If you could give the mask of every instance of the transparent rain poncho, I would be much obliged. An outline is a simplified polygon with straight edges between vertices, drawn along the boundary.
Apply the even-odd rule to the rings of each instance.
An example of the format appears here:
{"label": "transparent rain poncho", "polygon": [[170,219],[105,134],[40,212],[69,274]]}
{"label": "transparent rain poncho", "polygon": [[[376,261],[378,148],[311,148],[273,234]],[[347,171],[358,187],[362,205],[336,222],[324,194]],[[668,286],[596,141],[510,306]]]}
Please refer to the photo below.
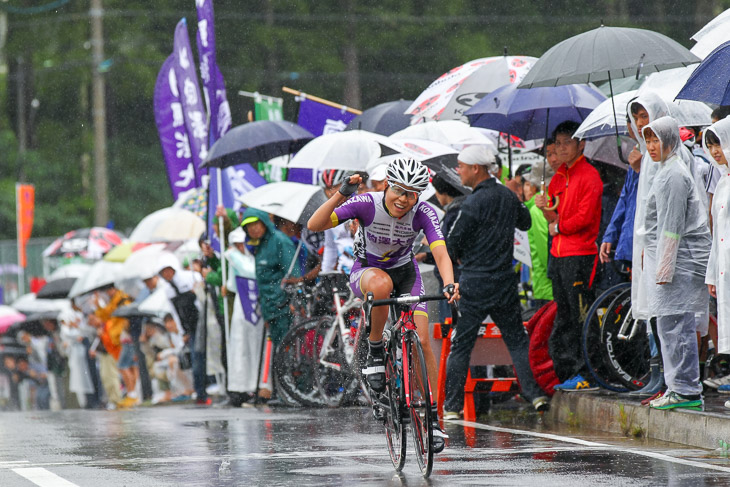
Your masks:
{"label": "transparent rain poncho", "polygon": [[707,216],[701,204],[693,178],[687,166],[678,154],[681,144],[677,122],[672,117],[663,117],[650,123],[644,130],[644,137],[649,127],[661,141],[662,161],[654,164],[658,167],[653,177],[646,199],[644,230],[644,245],[643,274],[650,316],[664,316],[688,313],[707,313],[709,298],[704,282],[711,245]]}
{"label": "transparent rain poncho", "polygon": [[723,119],[710,127],[706,130],[703,139],[703,145],[713,165],[720,171],[721,177],[716,187],[711,210],[713,221],[712,249],[710,253],[705,282],[716,286],[717,297],[718,353],[730,353],[730,272],[730,208],[730,168],[726,165],[721,165],[717,163],[709,152],[706,141],[707,133],[711,131],[717,136],[726,159],[730,161],[730,119]]}
{"label": "transparent rain poncho", "polygon": [[648,155],[642,135],[638,130],[635,120],[631,112],[631,105],[636,102],[643,106],[648,113],[650,123],[669,114],[668,107],[662,98],[652,92],[647,92],[640,97],[630,100],[627,107],[627,112],[630,118],[633,131],[636,135],[640,150],[643,156],[639,176],[639,180],[637,189],[632,252],[632,313],[634,318],[645,319],[650,318],[646,288],[643,283],[642,261],[645,245],[645,232],[644,227],[646,200],[653,178],[659,166]]}

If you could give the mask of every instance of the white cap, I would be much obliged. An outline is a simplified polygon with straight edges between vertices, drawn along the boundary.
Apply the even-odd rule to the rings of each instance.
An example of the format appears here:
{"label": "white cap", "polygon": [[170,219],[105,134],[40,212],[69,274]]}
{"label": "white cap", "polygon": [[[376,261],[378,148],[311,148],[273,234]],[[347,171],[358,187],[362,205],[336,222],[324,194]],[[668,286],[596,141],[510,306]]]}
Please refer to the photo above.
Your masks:
{"label": "white cap", "polygon": [[387,164],[381,164],[373,168],[369,173],[369,180],[382,181],[386,179],[387,175]]}
{"label": "white cap", "polygon": [[246,235],[242,227],[239,226],[235,229],[229,233],[228,239],[230,244],[241,243],[245,243],[246,239]]}
{"label": "white cap", "polygon": [[487,145],[471,145],[461,151],[458,156],[458,161],[459,161],[465,164],[474,165],[484,165],[488,166],[496,163],[496,154]]}

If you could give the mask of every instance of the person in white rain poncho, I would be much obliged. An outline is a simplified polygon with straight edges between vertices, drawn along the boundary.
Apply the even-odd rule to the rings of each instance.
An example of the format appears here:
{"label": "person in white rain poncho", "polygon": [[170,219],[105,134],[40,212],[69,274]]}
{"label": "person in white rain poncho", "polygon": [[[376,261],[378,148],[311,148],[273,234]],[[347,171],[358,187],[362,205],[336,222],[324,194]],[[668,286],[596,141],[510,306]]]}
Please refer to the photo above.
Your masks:
{"label": "person in white rain poncho", "polygon": [[[716,188],[712,206],[713,230],[712,246],[707,269],[706,282],[710,295],[717,298],[717,312],[718,334],[717,353],[730,353],[730,272],[730,212],[730,169],[727,164],[730,157],[730,119],[725,119],[716,123],[706,130],[703,137],[703,146],[711,157],[713,165],[720,171],[721,177]],[[729,400],[725,406],[730,407]]]}
{"label": "person in white rain poncho", "polygon": [[[238,289],[230,324],[230,342],[227,355],[228,367],[228,380],[229,402],[236,407],[254,398],[257,388],[257,376],[259,372],[259,363],[262,340],[265,340],[265,326],[256,302],[258,298],[255,277],[255,259],[245,248],[246,235],[240,226],[229,234],[229,241],[233,247],[224,252],[233,272],[229,274],[228,289]],[[270,381],[266,383],[260,382],[259,389],[272,390]],[[242,304],[245,299],[246,307]]]}
{"label": "person in white rain poncho", "polygon": [[656,168],[645,202],[643,271],[647,294],[649,316],[656,316],[661,345],[665,377],[668,388],[665,394],[649,404],[658,409],[685,408],[700,408],[702,404],[695,316],[707,312],[709,297],[705,289],[704,280],[711,244],[707,215],[701,203],[693,178],[678,152],[682,147],[677,123],[672,117],[662,117],[642,129],[647,152]]}

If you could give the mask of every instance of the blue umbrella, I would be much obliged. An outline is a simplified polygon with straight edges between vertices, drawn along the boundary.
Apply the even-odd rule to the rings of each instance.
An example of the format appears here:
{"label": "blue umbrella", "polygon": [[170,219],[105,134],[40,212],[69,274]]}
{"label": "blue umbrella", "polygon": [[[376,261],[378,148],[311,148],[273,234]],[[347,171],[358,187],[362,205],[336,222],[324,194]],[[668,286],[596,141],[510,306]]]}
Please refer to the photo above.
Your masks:
{"label": "blue umbrella", "polygon": [[414,101],[410,100],[400,100],[380,104],[368,109],[350,121],[345,130],[364,130],[386,136],[389,136],[396,132],[406,128],[410,125],[411,116],[404,113]]}
{"label": "blue umbrella", "polygon": [[300,126],[287,121],[273,121],[264,120],[246,123],[233,128],[222,137],[212,146],[202,167],[214,167],[223,168],[246,163],[253,164],[260,162],[264,162],[279,156],[295,153],[315,137],[310,132]]}
{"label": "blue umbrella", "polygon": [[582,122],[589,113],[606,98],[602,93],[588,85],[569,85],[524,89],[518,89],[514,83],[497,89],[486,96],[465,113],[471,125],[495,130],[516,136],[524,140],[532,140],[542,138],[553,131],[558,124],[567,120]]}
{"label": "blue umbrella", "polygon": [[720,105],[726,105],[730,104],[730,70],[730,42],[726,42],[718,47],[708,55],[691,75],[684,86],[677,95],[677,99],[695,100]]}

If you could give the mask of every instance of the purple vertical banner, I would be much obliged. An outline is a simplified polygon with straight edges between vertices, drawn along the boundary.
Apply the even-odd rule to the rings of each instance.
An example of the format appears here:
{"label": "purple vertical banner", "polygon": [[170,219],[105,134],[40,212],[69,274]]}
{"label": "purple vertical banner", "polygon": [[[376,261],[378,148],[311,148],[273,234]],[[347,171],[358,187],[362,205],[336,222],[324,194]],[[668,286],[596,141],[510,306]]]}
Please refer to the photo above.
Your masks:
{"label": "purple vertical banner", "polygon": [[300,101],[299,111],[297,123],[301,126],[309,131],[316,136],[332,133],[341,132],[353,118],[358,115],[342,109],[333,107],[302,97]]}
{"label": "purple vertical banner", "polygon": [[207,157],[208,141],[208,124],[201,96],[195,67],[187,30],[186,18],[182,18],[176,26],[174,40],[175,69],[184,112],[185,124],[187,131],[193,161],[196,173],[197,186],[201,186],[202,176],[207,172],[200,169],[201,162]]}
{"label": "purple vertical banner", "polygon": [[154,91],[154,113],[167,171],[168,179],[174,200],[176,200],[179,194],[196,187],[195,173],[189,141],[185,123],[176,74],[174,56],[170,55],[163,64],[158,75]]}
{"label": "purple vertical banner", "polygon": [[237,290],[240,301],[241,299],[242,308],[245,319],[254,325],[258,324],[260,318],[260,314],[257,307],[258,301],[258,290],[256,280],[237,276],[236,279]]}

